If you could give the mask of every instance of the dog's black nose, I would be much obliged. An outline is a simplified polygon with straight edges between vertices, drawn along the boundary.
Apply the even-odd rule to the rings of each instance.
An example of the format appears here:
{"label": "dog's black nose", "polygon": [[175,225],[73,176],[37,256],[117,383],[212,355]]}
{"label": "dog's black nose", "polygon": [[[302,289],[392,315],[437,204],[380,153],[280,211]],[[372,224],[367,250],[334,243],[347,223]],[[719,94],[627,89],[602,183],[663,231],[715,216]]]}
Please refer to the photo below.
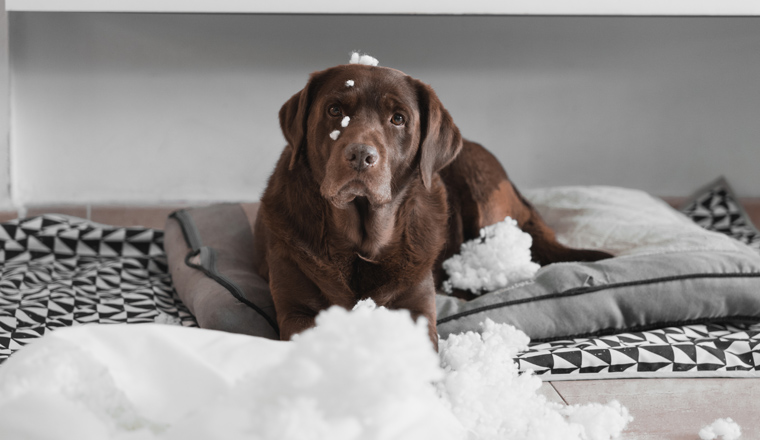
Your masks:
{"label": "dog's black nose", "polygon": [[344,157],[350,164],[352,168],[358,171],[362,171],[375,165],[378,159],[378,153],[376,148],[372,146],[364,144],[351,144],[344,150]]}

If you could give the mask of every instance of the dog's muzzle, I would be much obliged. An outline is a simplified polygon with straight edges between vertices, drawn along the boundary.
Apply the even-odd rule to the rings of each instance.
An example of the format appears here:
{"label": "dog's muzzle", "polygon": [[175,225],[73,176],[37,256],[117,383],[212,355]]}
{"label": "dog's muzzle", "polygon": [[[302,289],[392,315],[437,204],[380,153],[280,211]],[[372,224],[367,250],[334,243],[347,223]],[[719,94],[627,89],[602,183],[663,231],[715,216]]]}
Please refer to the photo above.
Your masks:
{"label": "dog's muzzle", "polygon": [[344,151],[344,158],[354,170],[361,172],[375,165],[378,161],[379,156],[376,148],[370,145],[354,143],[349,145]]}

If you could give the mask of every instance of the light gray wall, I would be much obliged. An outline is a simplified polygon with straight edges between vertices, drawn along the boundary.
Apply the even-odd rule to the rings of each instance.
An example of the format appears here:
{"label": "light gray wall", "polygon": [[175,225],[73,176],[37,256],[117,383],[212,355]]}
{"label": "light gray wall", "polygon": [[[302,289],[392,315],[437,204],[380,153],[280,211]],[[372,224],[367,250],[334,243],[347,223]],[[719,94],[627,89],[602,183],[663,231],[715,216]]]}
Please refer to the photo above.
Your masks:
{"label": "light gray wall", "polygon": [[7,14],[5,11],[5,0],[0,0],[0,210],[9,210],[12,206],[10,191],[9,133],[9,63],[8,40]]}
{"label": "light gray wall", "polygon": [[108,202],[130,203],[215,200],[256,200],[284,143],[276,116],[281,104],[304,85],[309,72],[346,62],[350,51],[358,48],[377,57],[382,65],[398,68],[433,85],[467,138],[482,142],[498,156],[518,185],[525,188],[551,185],[600,184],[639,188],[660,195],[684,195],[723,173],[742,196],[760,196],[760,22],[755,18],[312,16],[11,13],[14,192],[19,203]]}

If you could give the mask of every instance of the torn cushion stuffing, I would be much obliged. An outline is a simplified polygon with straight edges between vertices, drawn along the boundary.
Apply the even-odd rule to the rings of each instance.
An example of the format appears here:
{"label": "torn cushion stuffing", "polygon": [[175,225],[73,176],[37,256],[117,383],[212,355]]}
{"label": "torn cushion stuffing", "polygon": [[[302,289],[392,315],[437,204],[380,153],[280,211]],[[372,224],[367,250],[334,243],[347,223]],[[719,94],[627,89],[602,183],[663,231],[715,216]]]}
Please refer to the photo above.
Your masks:
{"label": "torn cushion stuffing", "polygon": [[[441,336],[480,328],[479,324],[487,318],[516,326],[536,341],[606,334],[684,324],[711,322],[760,321],[760,255],[745,245],[724,235],[704,230],[663,202],[639,191],[609,187],[560,187],[527,192],[526,196],[555,230],[560,241],[570,246],[600,249],[613,253],[617,258],[591,263],[560,263],[541,267],[533,281],[488,293],[468,302],[444,295],[437,295],[438,331]],[[277,333],[271,298],[265,281],[253,273],[253,241],[251,226],[257,205],[226,204],[180,211],[167,221],[165,244],[171,272],[178,293],[202,327],[275,338]]]}

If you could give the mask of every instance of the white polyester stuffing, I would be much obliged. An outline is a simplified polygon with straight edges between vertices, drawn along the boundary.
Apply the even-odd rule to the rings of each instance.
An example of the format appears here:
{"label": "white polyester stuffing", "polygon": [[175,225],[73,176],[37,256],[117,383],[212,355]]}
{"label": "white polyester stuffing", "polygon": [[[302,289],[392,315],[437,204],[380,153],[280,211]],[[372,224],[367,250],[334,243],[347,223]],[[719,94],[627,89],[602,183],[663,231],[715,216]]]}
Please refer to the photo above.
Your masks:
{"label": "white polyester stuffing", "polygon": [[346,83],[346,87],[353,87],[355,83],[354,80],[347,80]]}
{"label": "white polyester stuffing", "polygon": [[[216,335],[213,359],[204,360],[210,349],[201,343],[196,354],[186,357],[193,382],[184,383],[152,363],[174,352],[166,343],[166,330],[175,335],[184,329],[160,325],[137,332],[145,338],[139,341],[127,337],[131,329],[105,326],[104,334],[119,335],[144,353],[143,359],[126,358],[120,365],[135,363],[126,381],[114,381],[114,373],[86,350],[110,346],[95,326],[78,331],[80,343],[57,339],[54,333],[42,338],[7,362],[0,376],[0,438],[57,438],[62,419],[71,424],[78,439],[147,440],[180,439],[343,440],[607,440],[617,437],[631,419],[626,409],[616,403],[567,406],[550,402],[537,393],[542,381],[531,373],[519,374],[513,357],[529,343],[526,335],[513,327],[486,320],[481,333],[469,332],[442,339],[438,355],[432,348],[425,319],[413,322],[407,310],[387,310],[369,300],[360,302],[352,312],[335,305],[317,316],[316,326],[288,342],[267,341],[267,345],[239,335]],[[136,386],[145,395],[145,384],[153,383],[162,402],[183,412],[136,406],[130,399]],[[228,356],[242,345],[254,352],[245,354],[247,359],[262,359],[260,363],[229,377],[223,375],[229,368],[210,369],[219,362],[233,362],[240,354]],[[35,419],[35,423],[16,423],[19,412]],[[192,354],[185,345],[177,353]],[[229,386],[217,384],[230,379]],[[213,388],[220,394],[207,394]]]}
{"label": "white polyester stuffing", "polygon": [[480,334],[472,332],[451,335],[445,340],[440,341],[440,356],[446,373],[443,381],[438,385],[442,397],[450,406],[451,410],[468,432],[467,439],[490,440],[504,439],[515,440],[605,440],[618,437],[632,418],[625,407],[614,400],[606,405],[594,404],[565,406],[547,401],[545,397],[536,393],[541,386],[541,380],[530,372],[520,375],[516,364],[513,360],[517,353],[527,348],[529,339],[524,333],[509,325],[495,323],[487,318]]}
{"label": "white polyester stuffing", "polygon": [[443,262],[443,267],[449,276],[449,280],[444,285],[444,289],[450,291],[452,287],[464,290],[469,290],[476,294],[501,288],[532,279],[540,266],[531,261],[530,248],[532,244],[532,237],[518,228],[517,222],[510,217],[506,217],[504,221],[483,228],[480,232],[480,238],[466,242],[461,246],[460,253]]}
{"label": "white polyester stuffing", "polygon": [[716,420],[711,424],[702,428],[699,432],[699,437],[703,440],[714,440],[718,439],[727,440],[736,440],[740,438],[741,434],[740,426],[730,418],[723,419],[721,418]]}
{"label": "white polyester stuffing", "polygon": [[[250,438],[271,440],[330,439],[351,440],[463,438],[464,433],[439,399],[431,383],[443,378],[437,357],[431,347],[424,320],[413,323],[407,311],[397,312],[382,308],[376,309],[373,301],[364,301],[351,311],[334,306],[317,316],[317,327],[303,332],[292,341],[292,348],[282,361],[273,368],[242,380],[233,392],[212,408],[200,411],[184,432],[226,432],[225,422],[235,415],[234,431],[213,438]],[[456,432],[459,437],[446,437]]]}
{"label": "white polyester stuffing", "polygon": [[340,132],[339,130],[335,130],[331,132],[329,136],[334,140],[337,140],[340,134]]}
{"label": "white polyester stuffing", "polygon": [[360,52],[352,52],[351,57],[349,63],[352,64],[360,64],[372,66],[376,66],[380,63],[377,59],[369,55],[358,53]]}
{"label": "white polyester stuffing", "polygon": [[346,127],[348,126],[350,121],[350,117],[349,116],[345,116],[342,121],[341,124],[342,127]]}
{"label": "white polyester stuffing", "polygon": [[[138,429],[151,434],[162,427],[158,424],[142,416],[123,391],[117,387],[110,371],[90,354],[71,341],[53,341],[47,346],[32,352],[26,357],[24,368],[4,372],[0,382],[0,438],[61,438],[60,425],[56,423],[47,423],[51,431],[40,434],[40,426],[29,426],[27,435],[23,435],[13,427],[14,421],[9,408],[24,408],[27,412],[33,409],[38,411],[35,415],[42,425],[51,420],[67,424],[66,434],[81,439],[81,432],[88,432],[94,440],[99,435],[104,438],[109,438],[107,433],[127,432]],[[34,398],[41,399],[35,405]],[[21,416],[30,416],[22,411]]]}

